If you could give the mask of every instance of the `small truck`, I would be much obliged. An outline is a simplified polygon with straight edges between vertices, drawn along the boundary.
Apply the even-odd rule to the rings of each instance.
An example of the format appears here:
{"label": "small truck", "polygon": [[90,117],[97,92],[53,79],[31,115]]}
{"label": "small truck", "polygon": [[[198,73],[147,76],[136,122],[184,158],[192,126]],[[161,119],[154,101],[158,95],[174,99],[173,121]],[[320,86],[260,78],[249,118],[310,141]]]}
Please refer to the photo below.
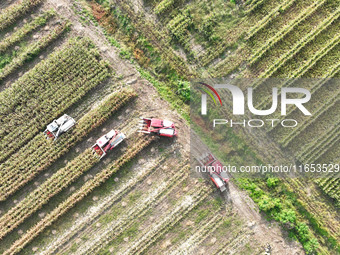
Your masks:
{"label": "small truck", "polygon": [[198,160],[201,165],[206,167],[208,171],[210,176],[209,176],[217,188],[219,188],[221,192],[225,191],[227,189],[228,181],[229,183],[229,178],[228,178],[221,176],[227,174],[222,172],[223,166],[219,160],[217,160],[215,156],[210,153],[207,153],[200,158]]}

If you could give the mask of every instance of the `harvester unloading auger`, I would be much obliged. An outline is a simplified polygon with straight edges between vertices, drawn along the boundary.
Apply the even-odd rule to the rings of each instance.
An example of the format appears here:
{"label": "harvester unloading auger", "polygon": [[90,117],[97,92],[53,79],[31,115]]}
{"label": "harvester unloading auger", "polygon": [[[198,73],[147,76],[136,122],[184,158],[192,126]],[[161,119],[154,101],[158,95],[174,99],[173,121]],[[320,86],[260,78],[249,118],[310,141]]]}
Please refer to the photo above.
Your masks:
{"label": "harvester unloading auger", "polygon": [[44,132],[44,133],[47,138],[47,139],[51,139],[56,140],[61,134],[65,133],[69,130],[74,126],[76,122],[73,118],[66,114],[64,114],[64,115],[57,119],[58,120],[54,120],[49,124],[48,124],[46,129]]}
{"label": "harvester unloading auger", "polygon": [[139,123],[139,128],[138,132],[149,134],[155,134],[159,136],[169,137],[173,137],[177,135],[177,131],[173,122],[167,120],[163,120],[154,118],[145,118],[141,117],[140,119],[141,119]]}
{"label": "harvester unloading auger", "polygon": [[104,157],[107,153],[108,151],[113,149],[119,145],[126,137],[125,134],[124,134],[119,131],[113,129],[106,134],[100,137],[92,147],[93,153],[97,155],[100,159]]}

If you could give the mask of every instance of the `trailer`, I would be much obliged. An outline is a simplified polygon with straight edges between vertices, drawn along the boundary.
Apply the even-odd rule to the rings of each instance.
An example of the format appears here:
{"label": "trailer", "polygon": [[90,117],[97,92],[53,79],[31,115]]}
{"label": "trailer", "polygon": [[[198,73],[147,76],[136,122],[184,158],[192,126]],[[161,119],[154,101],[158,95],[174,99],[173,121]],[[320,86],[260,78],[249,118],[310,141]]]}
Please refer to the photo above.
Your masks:
{"label": "trailer", "polygon": [[55,142],[59,136],[68,131],[74,126],[76,122],[73,118],[66,114],[64,114],[64,115],[57,119],[52,121],[51,123],[47,125],[47,127],[44,132],[45,135],[47,139],[53,139]]}

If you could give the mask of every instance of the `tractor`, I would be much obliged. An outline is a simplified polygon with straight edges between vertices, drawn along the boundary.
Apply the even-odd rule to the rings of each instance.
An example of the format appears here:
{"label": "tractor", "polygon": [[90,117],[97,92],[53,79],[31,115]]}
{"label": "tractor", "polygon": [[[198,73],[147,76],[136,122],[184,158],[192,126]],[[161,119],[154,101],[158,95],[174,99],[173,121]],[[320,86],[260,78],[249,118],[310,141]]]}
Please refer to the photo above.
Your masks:
{"label": "tractor", "polygon": [[47,138],[48,139],[52,139],[55,141],[61,134],[65,133],[74,126],[76,122],[73,118],[66,114],[64,114],[64,115],[57,119],[58,120],[54,120],[49,124],[48,124],[46,129],[44,132],[44,133]]}
{"label": "tractor", "polygon": [[163,120],[154,118],[145,118],[141,117],[141,119],[139,123],[139,128],[138,132],[149,134],[154,134],[159,136],[168,137],[173,137],[177,135],[177,131],[173,122],[167,120]]}
{"label": "tractor", "polygon": [[106,155],[108,151],[113,149],[114,148],[123,141],[126,137],[124,134],[116,130],[112,129],[111,131],[99,138],[96,142],[92,147],[93,152],[97,157],[102,158]]}
{"label": "tractor", "polygon": [[209,173],[210,177],[210,178],[216,186],[216,187],[220,189],[221,193],[227,189],[228,181],[229,183],[229,178],[221,176],[227,174],[222,171],[223,167],[223,166],[219,160],[217,160],[215,156],[210,153],[207,153],[200,158],[198,160],[201,165],[206,167]]}

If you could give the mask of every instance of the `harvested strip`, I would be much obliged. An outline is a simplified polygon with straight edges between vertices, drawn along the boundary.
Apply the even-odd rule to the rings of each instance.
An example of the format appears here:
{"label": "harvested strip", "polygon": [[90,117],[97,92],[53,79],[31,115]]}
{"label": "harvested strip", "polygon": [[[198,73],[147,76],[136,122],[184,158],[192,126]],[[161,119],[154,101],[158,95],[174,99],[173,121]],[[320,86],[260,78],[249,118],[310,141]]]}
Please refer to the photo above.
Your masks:
{"label": "harvested strip", "polygon": [[67,242],[87,225],[93,222],[107,209],[113,204],[120,200],[123,196],[132,190],[137,184],[141,182],[155,170],[155,168],[158,168],[165,159],[165,155],[162,158],[158,159],[153,163],[151,167],[145,167],[142,171],[138,171],[137,175],[125,182],[121,185],[108,196],[104,198],[104,201],[97,206],[95,206],[95,210],[89,209],[84,215],[84,217],[78,218],[74,223],[71,228],[64,233],[58,236],[57,240],[55,240],[44,250],[39,255],[48,254],[52,254],[64,244]]}
{"label": "harvested strip", "polygon": [[194,249],[198,247],[205,239],[223,223],[223,217],[219,214],[217,213],[216,215],[202,223],[200,223],[201,227],[196,231],[186,240],[174,250],[166,254],[172,255],[181,254],[185,251],[186,254],[190,254],[194,253]]}
{"label": "harvested strip", "polygon": [[0,240],[45,204],[53,197],[75,180],[81,175],[92,167],[92,166],[100,160],[92,153],[92,149],[88,149],[66,165],[48,179],[40,186],[26,197],[18,204],[0,218]]}
{"label": "harvested strip", "polygon": [[178,203],[176,207],[154,224],[147,229],[143,231],[139,239],[130,247],[121,254],[139,254],[144,253],[153,242],[171,228],[178,222],[182,219],[196,206],[209,195],[211,191],[206,186],[202,186],[195,189],[187,195]]}
{"label": "harvested strip", "polygon": [[235,251],[240,247],[244,246],[244,245],[248,240],[249,242],[249,238],[252,234],[253,233],[249,230],[246,230],[244,229],[239,232],[237,237],[229,243],[228,244],[228,245],[223,244],[219,251],[214,254],[220,255],[235,254]]}
{"label": "harvested strip", "polygon": [[126,151],[122,157],[116,161],[109,167],[99,173],[92,179],[86,182],[78,191],[73,194],[63,202],[43,219],[34,226],[27,231],[20,239],[16,240],[12,246],[8,250],[4,252],[4,255],[15,254],[19,252],[30,242],[37,236],[47,227],[49,226],[76,204],[76,203],[80,201],[86,196],[94,189],[99,186],[106,181],[109,177],[120,169],[124,165],[128,162],[134,157],[143,149],[147,147],[150,143],[156,139],[156,137],[143,137],[135,143],[133,147]]}
{"label": "harvested strip", "polygon": [[106,228],[99,234],[96,234],[94,238],[88,243],[85,242],[77,251],[76,254],[96,254],[101,248],[107,244],[113,239],[120,234],[130,227],[133,223],[132,219],[136,220],[144,215],[148,212],[150,208],[156,205],[161,201],[171,192],[173,188],[177,186],[187,177],[188,173],[188,167],[186,166],[179,171],[165,182],[163,182],[159,185],[140,201],[137,204],[141,206],[135,206],[125,214],[121,217],[115,221]]}

